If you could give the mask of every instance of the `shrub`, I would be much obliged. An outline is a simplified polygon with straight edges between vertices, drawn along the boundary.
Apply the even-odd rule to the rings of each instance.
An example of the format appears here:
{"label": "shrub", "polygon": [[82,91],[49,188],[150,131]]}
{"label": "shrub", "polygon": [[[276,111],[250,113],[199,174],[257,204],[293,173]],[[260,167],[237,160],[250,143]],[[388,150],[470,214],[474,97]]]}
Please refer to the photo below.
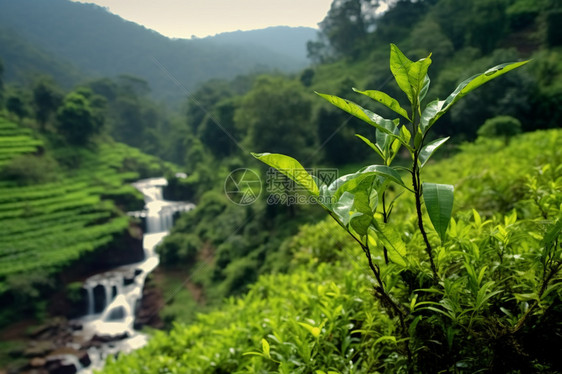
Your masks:
{"label": "shrub", "polygon": [[522,133],[522,127],[521,122],[517,119],[513,117],[509,116],[496,116],[496,117],[486,120],[484,124],[479,128],[477,133],[480,138],[487,138],[500,137],[504,139],[505,145],[508,145],[511,138],[516,135]]}
{"label": "shrub", "polygon": [[51,182],[57,180],[58,164],[54,159],[46,155],[41,156],[31,155],[23,155],[15,158],[8,164],[4,166],[0,174],[1,179],[14,181],[21,185],[28,185]]}
{"label": "shrub", "polygon": [[161,245],[157,248],[162,264],[169,266],[174,266],[180,264],[184,266],[190,266],[195,262],[197,253],[202,248],[202,243],[198,236],[194,234],[182,234],[178,233],[178,234],[166,237]]}

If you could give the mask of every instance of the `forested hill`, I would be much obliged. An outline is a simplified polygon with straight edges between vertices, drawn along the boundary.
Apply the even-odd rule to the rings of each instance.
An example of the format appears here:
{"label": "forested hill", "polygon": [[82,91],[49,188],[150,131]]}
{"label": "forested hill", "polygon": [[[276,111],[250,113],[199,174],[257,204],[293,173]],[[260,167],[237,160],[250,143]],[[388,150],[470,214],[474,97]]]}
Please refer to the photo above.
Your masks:
{"label": "forested hill", "polygon": [[[153,31],[109,13],[106,9],[92,4],[75,3],[68,0],[52,0],[48,1],[34,0],[0,0],[0,47],[2,59],[6,68],[6,80],[11,81],[29,73],[44,70],[54,75],[55,80],[62,82],[71,80],[75,84],[70,75],[50,67],[54,63],[44,60],[33,62],[38,52],[29,53],[27,49],[16,53],[2,36],[9,32],[19,34],[21,39],[41,50],[71,63],[85,74],[91,76],[114,76],[122,74],[136,75],[148,81],[156,98],[177,101],[185,96],[169,77],[169,73],[188,89],[193,89],[197,84],[213,78],[232,78],[236,75],[259,71],[263,72],[275,69],[287,72],[297,70],[307,65],[305,42],[314,36],[315,30],[307,28],[277,28],[252,32],[248,38],[244,32],[223,36],[188,40],[167,38]],[[291,48],[279,48],[280,44]]]}

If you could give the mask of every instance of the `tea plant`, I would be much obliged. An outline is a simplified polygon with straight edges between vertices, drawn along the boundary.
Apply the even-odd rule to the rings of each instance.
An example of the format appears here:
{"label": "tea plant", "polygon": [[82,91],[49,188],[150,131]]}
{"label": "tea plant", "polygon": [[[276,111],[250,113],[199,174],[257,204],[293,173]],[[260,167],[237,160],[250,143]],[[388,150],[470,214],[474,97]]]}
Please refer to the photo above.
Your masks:
{"label": "tea plant", "polygon": [[[464,96],[485,83],[527,63],[527,61],[502,64],[465,80],[444,100],[433,100],[422,109],[421,104],[425,97],[430,83],[427,72],[431,62],[431,55],[416,62],[409,60],[395,45],[391,45],[390,68],[400,89],[407,95],[410,106],[409,111],[401,107],[397,100],[382,92],[373,90],[355,91],[385,106],[405,119],[407,124],[400,124],[400,119],[386,119],[350,101],[332,95],[318,94],[327,101],[375,128],[375,141],[356,135],[382,158],[383,164],[366,166],[355,173],[341,177],[329,185],[324,184],[306,172],[298,161],[288,156],[268,153],[252,154],[256,158],[279,171],[306,189],[328,213],[362,248],[374,279],[374,295],[390,316],[397,318],[401,329],[401,353],[406,356],[408,370],[423,370],[423,364],[427,368],[428,355],[424,353],[424,340],[441,340],[446,351],[477,357],[476,351],[468,352],[471,348],[453,347],[460,341],[496,340],[497,349],[490,355],[496,355],[507,347],[515,348],[517,344],[509,341],[525,324],[542,302],[547,290],[559,289],[558,277],[561,266],[559,235],[562,220],[558,220],[543,230],[544,238],[538,244],[542,251],[536,264],[541,279],[533,284],[537,290],[525,299],[532,302],[523,306],[524,313],[510,315],[515,319],[509,328],[491,322],[486,314],[491,300],[502,292],[497,283],[508,283],[514,269],[500,266],[505,256],[515,256],[511,247],[515,244],[518,233],[525,228],[515,224],[516,215],[508,216],[504,225],[498,224],[495,230],[484,242],[471,242],[459,252],[448,253],[453,247],[451,242],[466,235],[465,224],[451,219],[455,187],[451,185],[422,181],[421,171],[432,156],[449,138],[428,141],[429,131],[439,118]],[[421,261],[415,256],[418,245],[415,240],[408,241],[408,248],[401,233],[389,223],[396,200],[402,193],[396,194],[388,187],[392,184],[413,194],[415,207],[417,232],[412,236],[421,235],[426,261]],[[475,260],[490,246],[496,251],[500,264],[496,270],[500,275],[495,281],[487,277],[488,267]],[[403,146],[411,157],[410,167],[392,166],[392,162]],[[436,367],[476,368],[461,357],[452,357],[450,362],[441,363]],[[424,216],[426,211],[435,232],[428,231]],[[475,210],[474,218],[476,226],[483,226],[482,219]],[[409,173],[411,184],[405,184],[400,173]],[[444,336],[439,332],[421,330],[434,327],[440,328]],[[453,238],[447,242],[447,231],[450,225]],[[462,276],[451,277],[451,273],[462,271]]]}

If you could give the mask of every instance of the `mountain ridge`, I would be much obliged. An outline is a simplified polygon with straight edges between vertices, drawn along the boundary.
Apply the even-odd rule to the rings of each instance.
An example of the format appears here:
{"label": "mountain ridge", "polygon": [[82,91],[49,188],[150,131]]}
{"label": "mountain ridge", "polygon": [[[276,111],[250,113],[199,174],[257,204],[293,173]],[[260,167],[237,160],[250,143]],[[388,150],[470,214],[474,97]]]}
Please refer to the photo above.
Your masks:
{"label": "mountain ridge", "polygon": [[[230,79],[238,75],[276,70],[284,72],[298,71],[308,65],[305,54],[305,42],[314,37],[316,30],[305,28],[276,27],[269,29],[218,34],[213,37],[189,39],[171,39],[143,26],[111,13],[105,8],[92,4],[77,3],[66,0],[53,0],[48,2],[37,0],[22,0],[15,2],[8,0],[0,0],[0,24],[12,30],[31,45],[72,64],[87,77],[116,76],[122,74],[136,75],[148,81],[153,91],[153,97],[161,101],[178,102],[184,93],[181,86],[190,91],[205,81],[216,78]],[[0,56],[8,66],[14,61],[2,53]],[[299,43],[303,50],[297,51]],[[7,48],[3,43],[0,50]],[[265,35],[260,39],[259,34]]]}

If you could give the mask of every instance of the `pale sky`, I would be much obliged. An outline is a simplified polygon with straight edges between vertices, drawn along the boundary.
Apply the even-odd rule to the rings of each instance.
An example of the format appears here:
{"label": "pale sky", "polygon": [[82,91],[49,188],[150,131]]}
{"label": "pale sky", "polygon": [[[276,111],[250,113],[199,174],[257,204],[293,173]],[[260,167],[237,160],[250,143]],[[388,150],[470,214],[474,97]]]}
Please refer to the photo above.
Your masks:
{"label": "pale sky", "polygon": [[112,12],[128,20],[138,23],[169,37],[176,38],[189,38],[193,35],[203,37],[229,31],[259,29],[274,26],[304,26],[317,28],[317,24],[323,20],[330,7],[332,0],[158,0],[72,0],[87,3],[93,3],[107,8]]}

